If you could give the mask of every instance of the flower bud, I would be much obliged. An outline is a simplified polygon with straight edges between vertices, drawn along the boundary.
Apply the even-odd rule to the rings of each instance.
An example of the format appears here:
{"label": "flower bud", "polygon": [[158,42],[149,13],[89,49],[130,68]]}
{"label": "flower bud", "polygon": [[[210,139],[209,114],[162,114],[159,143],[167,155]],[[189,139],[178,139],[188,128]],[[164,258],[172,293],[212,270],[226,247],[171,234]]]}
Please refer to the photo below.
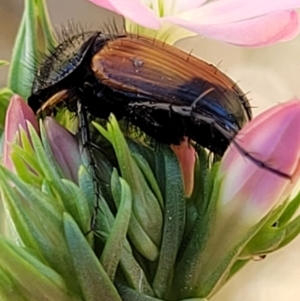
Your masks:
{"label": "flower bud", "polygon": [[82,163],[80,148],[79,144],[77,140],[68,130],[63,127],[52,118],[50,117],[46,117],[44,124],[47,136],[54,156],[56,160],[64,174],[66,178],[78,183],[78,172],[79,168]]}
{"label": "flower bud", "polygon": [[286,178],[257,164],[243,154],[232,144],[225,154],[223,159],[217,176],[217,180],[220,184],[219,199],[219,209],[224,213],[247,224],[252,225],[258,222],[271,210],[277,205],[286,200],[299,179],[300,169],[300,104],[299,100],[293,100],[276,106],[256,117],[240,131],[235,140],[248,154],[273,169],[291,176],[291,179]]}
{"label": "flower bud", "polygon": [[10,157],[11,151],[11,144],[16,138],[19,144],[20,142],[17,135],[20,127],[24,129],[26,133],[28,133],[27,120],[31,123],[36,130],[38,130],[38,125],[34,114],[30,107],[26,103],[20,96],[14,95],[11,99],[6,114],[4,135],[3,150],[3,164],[10,170],[14,170],[13,164]]}
{"label": "flower bud", "polygon": [[[181,298],[193,295],[208,297],[217,291],[219,284],[225,281],[232,266],[249,240],[255,235],[262,225],[261,221],[274,208],[287,199],[297,183],[300,173],[300,101],[294,100],[276,106],[265,112],[247,124],[235,138],[235,142],[245,151],[244,155],[233,142],[226,152],[222,160],[214,182],[214,186],[205,218],[207,227],[204,227],[204,234],[202,221],[195,225],[198,230],[197,235],[193,236],[178,267],[178,271],[187,275],[184,285],[187,289],[182,292]],[[291,179],[284,177],[278,173],[259,166],[258,161],[282,173],[291,175]],[[199,253],[192,253],[198,243],[201,247]],[[259,161],[250,160],[249,155]],[[206,238],[199,243],[199,237]]]}

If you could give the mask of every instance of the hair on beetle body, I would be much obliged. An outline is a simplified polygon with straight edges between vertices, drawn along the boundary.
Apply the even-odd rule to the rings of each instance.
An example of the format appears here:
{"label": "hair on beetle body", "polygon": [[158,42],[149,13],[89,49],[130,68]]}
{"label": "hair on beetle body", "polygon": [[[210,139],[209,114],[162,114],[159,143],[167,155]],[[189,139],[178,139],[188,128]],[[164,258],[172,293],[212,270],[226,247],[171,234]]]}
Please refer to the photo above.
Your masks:
{"label": "hair on beetle body", "polygon": [[[216,67],[194,56],[158,40],[139,35],[129,34],[107,34],[89,31],[74,35],[59,44],[52,53],[39,66],[32,88],[32,94],[28,100],[29,105],[37,113],[52,111],[56,107],[63,106],[76,113],[80,101],[83,114],[89,113],[92,117],[107,119],[111,113],[138,128],[159,143],[179,145],[185,136],[216,154],[222,155],[241,127],[253,117],[248,99],[236,83]],[[238,147],[239,151],[245,154],[247,158],[252,159],[250,154]],[[261,166],[272,171],[276,170],[261,162]],[[253,163],[260,162],[253,157]]]}

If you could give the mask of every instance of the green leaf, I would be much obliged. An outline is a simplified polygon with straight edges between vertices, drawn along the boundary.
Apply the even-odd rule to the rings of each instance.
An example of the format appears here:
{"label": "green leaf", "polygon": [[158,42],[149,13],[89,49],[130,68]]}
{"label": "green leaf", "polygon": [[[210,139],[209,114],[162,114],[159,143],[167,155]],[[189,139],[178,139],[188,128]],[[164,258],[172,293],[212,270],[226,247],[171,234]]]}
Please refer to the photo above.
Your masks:
{"label": "green leaf", "polygon": [[186,212],[182,176],[180,167],[176,155],[168,148],[166,147],[162,149],[165,159],[164,166],[160,166],[165,169],[166,184],[164,196],[165,196],[164,224],[161,248],[156,272],[153,283],[153,289],[158,297],[163,297],[168,289],[171,282],[173,270],[175,265],[178,251],[181,243],[184,230]]}
{"label": "green leaf", "polygon": [[104,130],[100,125],[94,124],[101,134],[112,143],[116,153],[123,178],[129,185],[132,193],[133,201],[133,212],[131,219],[128,233],[135,247],[143,256],[152,261],[156,259],[158,255],[158,246],[161,240],[162,224],[163,221],[162,214],[159,203],[150,189],[141,171],[136,164],[132,157],[123,135],[119,127],[115,118],[111,116],[110,121],[107,125],[108,131]]}
{"label": "green leaf", "polygon": [[67,206],[69,202],[69,196],[61,179],[63,178],[63,174],[61,170],[54,159],[50,145],[48,141],[42,121],[41,120],[40,125],[41,140],[38,135],[30,123],[28,126],[29,132],[33,147],[37,161],[43,172],[46,179],[54,184],[55,189],[58,193],[57,194],[62,201]]}
{"label": "green leaf", "polygon": [[117,287],[119,292],[121,296],[123,301],[164,301],[164,300],[152,297],[148,295],[146,295],[130,288],[124,285],[120,284],[118,284]]}
{"label": "green leaf", "polygon": [[245,260],[238,260],[235,262],[230,270],[229,274],[226,280],[227,281],[232,278],[233,274],[234,275],[244,267],[250,260],[251,259],[247,259]]}
{"label": "green leaf", "polygon": [[58,166],[53,156],[52,150],[47,137],[42,121],[40,121],[40,130],[41,140],[38,135],[32,126],[28,123],[28,127],[33,146],[35,154],[37,158],[39,164],[42,168],[46,178],[50,180],[55,181],[62,189],[61,193],[64,194],[63,187],[60,183],[60,179],[63,178],[63,174],[61,170]]}
{"label": "green leaf", "polygon": [[[126,239],[122,250],[122,254],[120,260],[120,265],[129,285],[139,292],[143,292],[153,296],[153,292],[146,278],[145,273],[135,258],[133,254],[132,249],[127,239]],[[105,243],[110,234],[112,228],[114,224],[114,217],[104,199],[101,199],[99,203],[99,211],[97,215],[97,229],[96,234],[100,236]],[[117,189],[121,190],[121,186],[118,188],[117,182],[116,180],[114,188],[114,194],[119,195],[119,198],[121,198],[121,192],[118,192]],[[115,176],[118,175],[114,172]]]}
{"label": "green leaf", "polygon": [[77,225],[69,214],[65,213],[64,216],[64,230],[71,259],[72,259],[74,268],[85,300],[90,301],[106,300],[115,301],[122,301],[113,284],[106,273],[80,230]]}
{"label": "green leaf", "polygon": [[[113,196],[115,197],[118,210],[113,226],[113,227],[107,240],[103,251],[100,260],[103,266],[111,281],[114,281],[114,279],[117,267],[120,260],[127,233],[128,226],[130,221],[131,213],[132,202],[132,198],[130,189],[128,185],[124,180],[120,178],[121,191],[120,200],[118,195]],[[112,184],[112,190],[114,190]]]}
{"label": "green leaf", "polygon": [[115,118],[112,115],[107,126],[112,139],[112,143],[116,153],[122,176],[130,186],[133,198],[133,212],[135,217],[146,232],[156,245],[159,245],[161,240],[161,232],[163,220],[161,209],[157,200],[147,184],[141,171],[135,163],[122,133]]}
{"label": "green leaf", "polygon": [[285,246],[289,243],[295,238],[299,235],[300,231],[300,216],[299,216],[287,224],[283,227],[280,228],[281,231],[284,231],[285,235],[284,239],[282,241],[277,249],[281,248]]}
{"label": "green leaf", "polygon": [[2,301],[8,301],[12,300],[17,301],[26,301],[24,298],[24,292],[21,293],[20,291],[10,278],[6,271],[7,270],[2,270],[1,263],[0,264],[0,296]]}
{"label": "green leaf", "polygon": [[46,0],[35,0],[36,9],[37,13],[38,20],[37,29],[38,31],[42,36],[39,41],[42,46],[39,47],[43,49],[48,51],[48,50],[53,48],[57,43],[57,41],[54,35],[54,34],[51,22],[49,16],[46,3]]}
{"label": "green leaf", "polygon": [[285,231],[278,221],[281,217],[283,212],[285,212],[287,202],[284,202],[268,214],[263,223],[261,222],[262,227],[259,230],[251,239],[247,244],[244,249],[239,256],[239,259],[246,259],[251,257],[256,256],[264,255],[273,251],[277,249],[283,240],[286,234]]}
{"label": "green leaf", "polygon": [[77,185],[72,182],[68,180],[63,179],[62,181],[63,185],[64,183],[65,191],[69,197],[63,201],[67,212],[69,212],[72,216],[80,228],[83,233],[87,233],[90,229],[91,223],[91,214],[88,201],[85,197],[84,193],[81,190]]}
{"label": "green leaf", "polygon": [[96,195],[94,187],[94,183],[91,175],[88,171],[86,167],[82,164],[79,168],[78,175],[79,186],[84,196],[87,201],[87,204],[89,208],[89,216],[91,216],[94,212],[94,207],[96,203]]}
{"label": "green leaf", "polygon": [[[34,23],[36,19],[35,14],[35,8],[34,1],[26,0],[25,2],[25,6],[23,15],[13,50],[10,68],[9,73],[8,86],[14,93],[18,94],[24,98],[28,97],[30,93],[29,85],[33,80],[34,73],[29,68],[30,64],[33,64],[32,56],[35,57],[37,56],[37,51],[36,47],[37,43],[37,35]],[[28,83],[24,85],[24,81]]]}
{"label": "green leaf", "polygon": [[[130,149],[133,155],[138,154],[145,159],[151,168],[157,183],[159,187],[160,192],[164,191],[165,185],[165,176],[164,171],[161,167],[164,163],[164,157],[162,152],[160,149],[160,145],[157,145],[155,150],[149,147],[135,141],[131,139],[128,139],[127,142]],[[161,204],[160,196],[161,192],[156,196],[159,201],[161,206],[162,209],[164,206],[163,201]],[[139,166],[145,175],[145,171],[143,171],[144,167],[142,168]],[[153,190],[156,195],[156,189],[155,189],[151,187]]]}
{"label": "green leaf", "polygon": [[109,236],[114,223],[115,218],[110,209],[110,208],[105,200],[101,197],[99,200],[98,207],[99,205],[98,211],[96,217],[96,227],[95,234],[101,238],[101,240],[105,243]]}
{"label": "green leaf", "polygon": [[0,292],[1,300],[5,301],[6,300],[28,300],[33,301],[50,300],[48,301],[56,300],[67,301],[80,300],[80,298],[67,289],[64,279],[57,273],[24,249],[16,246],[4,238],[0,238],[0,247],[1,251],[0,262]]}
{"label": "green leaf", "polygon": [[134,158],[135,162],[140,169],[143,173],[143,174],[151,188],[159,202],[160,205],[163,210],[164,207],[164,203],[163,198],[161,193],[160,188],[151,169],[149,164],[144,157],[140,154],[133,152],[132,153],[132,157]]}
{"label": "green leaf", "polygon": [[[195,207],[198,211],[198,214],[200,218],[204,216],[206,211],[208,207],[208,199],[207,197],[208,191],[207,191],[211,184],[208,184],[208,178],[209,174],[208,165],[208,157],[206,152],[203,148],[199,147],[197,149],[198,158],[196,162],[194,178],[194,189],[192,194],[190,198],[187,202],[193,203]],[[215,170],[218,165],[218,164],[212,169]],[[212,179],[214,175],[211,177]]]}
{"label": "green leaf", "polygon": [[144,293],[150,296],[151,296],[155,295],[151,287],[145,274],[145,272],[141,267],[135,258],[133,254],[132,249],[128,241],[126,240],[122,251],[122,255],[120,261],[120,265],[124,274],[126,277],[128,284],[138,292]]}
{"label": "green leaf", "polygon": [[279,227],[280,226],[286,225],[289,221],[294,215],[298,209],[300,205],[300,192],[293,200],[289,201],[287,206],[282,214],[278,220]]}
{"label": "green leaf", "polygon": [[263,230],[259,231],[250,241],[239,256],[240,259],[248,259],[257,256],[265,255],[278,249],[280,245],[284,239],[286,235],[286,231],[284,229],[273,227],[267,227],[269,228],[264,227]]}
{"label": "green leaf", "polygon": [[186,245],[190,238],[193,232],[195,227],[195,223],[197,219],[203,219],[208,206],[207,201],[207,193],[208,185],[207,185],[209,170],[208,172],[207,159],[207,155],[206,151],[202,148],[197,148],[197,152],[198,156],[195,163],[194,172],[194,188],[191,197],[186,200],[186,208],[187,214],[185,231],[183,244]]}
{"label": "green leaf", "polygon": [[55,44],[47,12],[46,5],[44,0],[35,1],[31,0],[25,0],[23,17],[21,22],[13,51],[9,74],[8,87],[14,92],[26,99],[30,94],[30,86],[33,81],[36,64],[39,58],[39,53],[43,53],[52,48]]}
{"label": "green leaf", "polygon": [[0,67],[1,67],[9,65],[9,62],[8,61],[0,60]]}
{"label": "green leaf", "polygon": [[12,98],[13,92],[8,88],[1,88],[0,91],[0,133],[4,131],[5,119],[7,109],[11,96]]}
{"label": "green leaf", "polygon": [[[24,181],[29,184],[33,185],[37,185],[39,187],[42,185],[43,179],[41,176],[36,174],[36,173],[29,169],[29,165],[30,167],[33,165],[26,163],[30,161],[29,156],[26,155],[29,155],[20,148],[18,149],[21,151],[17,151],[15,145],[12,149],[11,158],[14,165],[16,174]],[[20,154],[25,153],[24,157]],[[31,163],[35,163],[33,162],[31,161]]]}
{"label": "green leaf", "polygon": [[[30,138],[23,128],[19,131],[20,143],[12,144],[12,150],[11,157],[15,167],[17,173],[21,179],[27,182],[35,185],[40,186],[42,182],[44,177],[44,173],[38,161],[31,143]],[[35,178],[37,179],[35,182]]]}
{"label": "green leaf", "polygon": [[[42,234],[40,237],[40,230],[35,223],[39,221],[42,213],[46,215],[48,219],[47,222],[54,225],[59,221],[59,211],[55,211],[59,208],[54,209],[51,205],[51,201],[37,189],[21,181],[18,177],[1,166],[0,167],[0,186],[6,206],[8,207],[11,219],[14,223],[14,227],[17,231],[20,239],[25,245],[34,249],[38,252],[40,252],[39,239],[44,239]],[[15,186],[10,185],[9,182],[12,182]]]}
{"label": "green leaf", "polygon": [[[17,176],[0,166],[0,182],[3,198],[8,209],[10,216],[21,242],[26,246],[32,248],[41,259],[48,262],[50,266],[62,275],[69,287],[74,286],[74,272],[72,268],[68,251],[62,231],[62,217],[63,207],[57,202],[56,198],[52,198],[34,187],[20,180]],[[72,290],[76,291],[78,285]],[[12,187],[11,183],[15,184]]]}

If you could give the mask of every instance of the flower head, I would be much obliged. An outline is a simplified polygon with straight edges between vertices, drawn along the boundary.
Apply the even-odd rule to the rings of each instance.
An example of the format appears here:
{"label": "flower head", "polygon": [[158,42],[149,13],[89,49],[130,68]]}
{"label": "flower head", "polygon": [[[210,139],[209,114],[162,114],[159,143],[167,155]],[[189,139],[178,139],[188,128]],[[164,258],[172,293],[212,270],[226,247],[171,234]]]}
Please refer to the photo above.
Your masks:
{"label": "flower head", "polygon": [[79,168],[82,163],[80,148],[80,146],[76,138],[67,130],[55,121],[53,118],[47,117],[44,122],[46,133],[48,139],[53,153],[56,160],[63,172],[66,178],[72,180],[76,183],[78,182],[78,172]]}
{"label": "flower head", "polygon": [[244,127],[236,137],[236,142],[251,155],[265,164],[281,172],[291,175],[291,180],[283,177],[260,166],[255,164],[240,153],[236,147],[232,145],[225,154],[221,164],[218,176],[221,182],[219,204],[222,208],[222,211],[226,211],[229,207],[232,215],[234,211],[239,215],[239,219],[253,224],[258,222],[263,216],[278,204],[284,201],[289,196],[298,180],[300,175],[300,104],[299,100],[294,100],[276,106],[265,112],[260,115]]}
{"label": "flower head", "polygon": [[[262,2],[259,0],[246,1],[240,0],[217,0],[213,1],[203,0],[179,0],[175,1],[167,0],[129,0],[125,1],[119,0],[88,0],[104,8],[115,12],[142,26],[157,30],[159,29],[171,35],[170,26],[178,26],[187,30],[183,35],[181,31],[179,38],[196,34],[202,35],[207,37],[242,46],[263,46],[290,39],[294,37],[298,32],[298,15],[295,9],[300,7],[300,0],[281,0],[275,1],[267,0]],[[161,37],[159,33],[155,32],[156,36]]]}

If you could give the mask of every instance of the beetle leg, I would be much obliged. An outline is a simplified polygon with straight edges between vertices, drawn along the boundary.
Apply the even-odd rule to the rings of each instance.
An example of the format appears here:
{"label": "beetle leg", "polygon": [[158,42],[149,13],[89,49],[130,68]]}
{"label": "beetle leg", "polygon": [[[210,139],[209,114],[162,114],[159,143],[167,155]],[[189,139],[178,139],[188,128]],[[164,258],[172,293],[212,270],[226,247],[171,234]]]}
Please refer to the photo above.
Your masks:
{"label": "beetle leg", "polygon": [[82,105],[80,101],[77,101],[77,111],[79,122],[79,129],[83,151],[85,150],[87,151],[87,155],[90,160],[89,166],[93,181],[94,185],[94,189],[96,198],[94,209],[94,211],[91,222],[91,229],[85,234],[88,235],[92,231],[96,229],[97,214],[100,209],[99,202],[101,198],[101,192],[96,173],[97,165],[93,156],[93,150],[94,146],[89,142],[91,141],[89,128],[89,124],[86,110]]}

